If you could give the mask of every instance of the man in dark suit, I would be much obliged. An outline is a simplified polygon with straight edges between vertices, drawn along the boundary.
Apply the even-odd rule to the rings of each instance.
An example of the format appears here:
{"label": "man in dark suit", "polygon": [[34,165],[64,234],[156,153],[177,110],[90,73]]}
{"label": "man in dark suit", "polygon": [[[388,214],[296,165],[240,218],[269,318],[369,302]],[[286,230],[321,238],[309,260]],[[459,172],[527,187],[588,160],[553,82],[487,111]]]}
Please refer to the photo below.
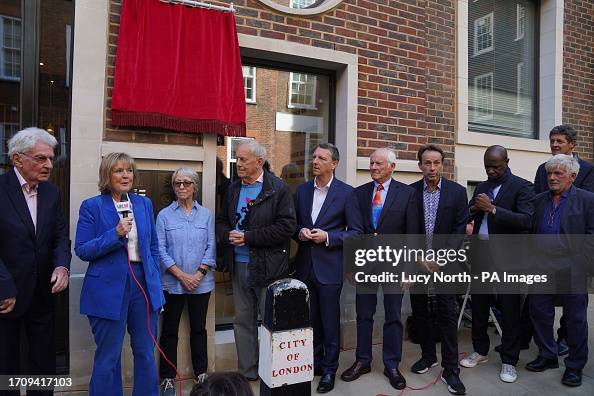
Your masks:
{"label": "man in dark suit", "polygon": [[[483,158],[488,179],[477,186],[469,205],[470,216],[468,221],[474,221],[473,242],[471,253],[471,266],[473,273],[478,273],[482,270],[493,270],[495,262],[501,261],[494,259],[493,253],[499,253],[497,248],[491,252],[489,235],[500,234],[517,234],[530,232],[533,208],[532,200],[534,196],[533,187],[530,182],[512,174],[508,166],[509,161],[506,149],[497,145],[488,147]],[[520,320],[521,294],[497,294],[497,303],[503,314],[501,357],[502,364],[500,379],[505,382],[515,382],[517,378],[516,365],[518,361],[520,349],[520,330],[517,324]],[[472,293],[472,337],[474,352],[459,362],[463,367],[473,367],[488,360],[489,345],[488,326],[489,312],[492,296],[488,294]]]}
{"label": "man in dark suit", "polygon": [[343,279],[343,256],[342,251],[343,241],[349,234],[355,235],[361,231],[359,226],[352,221],[359,217],[352,215],[353,211],[348,209],[349,201],[353,188],[333,176],[339,161],[339,150],[331,143],[322,143],[317,146],[312,157],[312,168],[314,179],[297,187],[295,195],[295,204],[297,223],[294,239],[298,242],[299,248],[296,258],[296,277],[307,285],[310,295],[310,316],[314,334],[314,365],[317,373],[322,376],[317,389],[318,393],[325,393],[333,390],[338,363],[340,344],[340,297]]}
{"label": "man in dark suit", "polygon": [[[436,145],[427,145],[420,148],[417,155],[419,167],[423,173],[423,178],[411,185],[416,191],[417,206],[419,210],[419,219],[426,237],[426,249],[447,249],[458,250],[462,248],[468,215],[467,195],[464,187],[441,176],[443,169],[444,151]],[[465,395],[465,388],[459,377],[457,330],[457,307],[455,294],[448,293],[443,284],[436,284],[437,312],[441,336],[442,366],[442,380],[447,384],[450,394]],[[421,359],[411,366],[412,373],[422,374],[437,365],[436,347],[432,321],[429,316],[428,308],[427,285],[416,284],[411,291],[411,303],[415,328],[418,332],[422,354]],[[432,261],[421,263],[427,272],[439,271],[440,267]]]}
{"label": "man in dark suit", "polygon": [[539,261],[555,267],[555,279],[564,290],[562,294],[535,294],[530,296],[530,314],[534,328],[534,338],[539,350],[538,358],[526,365],[527,370],[538,372],[558,367],[558,346],[553,337],[553,330],[556,300],[561,303],[567,323],[567,343],[570,351],[565,359],[565,371],[562,378],[562,384],[569,386],[580,386],[582,382],[582,371],[588,359],[588,339],[586,279],[586,266],[591,262],[592,252],[592,240],[591,236],[594,232],[594,194],[576,187],[575,180],[580,171],[579,161],[574,157],[558,153],[545,164],[547,174],[549,191],[539,194],[535,200],[535,212],[533,224],[533,233],[554,235],[567,234],[567,238],[550,238],[536,248],[540,251]]}
{"label": "man in dark suit", "polygon": [[[574,186],[594,193],[594,166],[590,163],[584,160],[580,159],[574,151],[577,141],[577,132],[570,125],[557,125],[549,133],[550,146],[552,155],[563,154],[573,156],[578,160],[579,166],[579,171],[573,183]],[[566,341],[567,331],[565,316],[562,316],[560,320],[560,326],[557,331],[558,338],[557,340],[559,356],[567,355],[569,349]],[[539,167],[537,171],[534,183],[535,194],[539,194],[548,190],[547,173],[543,162]],[[523,336],[526,345],[532,336],[530,323],[523,326]],[[529,320],[528,304],[523,313],[523,321]]]}
{"label": "man in dark suit", "polygon": [[[414,189],[393,179],[392,175],[396,165],[396,156],[393,150],[381,147],[370,155],[370,173],[373,181],[355,189],[354,201],[363,226],[363,233],[372,235],[385,234],[420,234],[420,229]],[[388,293],[383,285],[385,320],[383,328],[383,351],[384,375],[388,377],[390,384],[397,389],[405,389],[406,381],[398,368],[401,360],[403,328],[401,318],[402,293],[390,291]],[[345,381],[354,381],[362,375],[371,371],[373,322],[377,301],[377,293],[356,293],[357,339],[356,362],[340,376]]]}
{"label": "man in dark suit", "polygon": [[[58,187],[48,182],[54,157],[53,150],[57,143],[55,138],[42,129],[28,128],[17,133],[8,143],[9,155],[14,165],[13,169],[0,176],[0,207],[4,209],[0,220],[0,307],[0,375],[50,375],[55,374],[54,315],[53,295],[67,288],[71,256],[68,230],[63,215]],[[23,323],[29,346],[28,373],[19,372],[20,327]],[[19,391],[0,391],[0,395],[19,395]],[[52,390],[34,394],[52,395]]]}

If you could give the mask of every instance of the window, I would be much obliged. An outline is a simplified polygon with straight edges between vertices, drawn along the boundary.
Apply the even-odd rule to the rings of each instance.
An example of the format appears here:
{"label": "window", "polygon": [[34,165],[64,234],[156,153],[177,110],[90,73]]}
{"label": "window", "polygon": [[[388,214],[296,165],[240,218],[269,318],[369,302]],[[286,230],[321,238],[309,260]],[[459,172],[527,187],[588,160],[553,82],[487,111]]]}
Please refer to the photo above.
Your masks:
{"label": "window", "polygon": [[21,59],[21,19],[4,16],[0,16],[0,37],[2,41],[2,45],[0,53],[0,78],[12,80],[20,80],[21,68],[20,57]]}
{"label": "window", "polygon": [[475,38],[474,43],[474,54],[475,56],[483,54],[493,50],[493,13],[491,13],[474,21],[474,34]]}
{"label": "window", "polygon": [[317,1],[315,0],[290,0],[290,7],[293,8],[301,9],[306,8],[315,3]]}
{"label": "window", "polygon": [[9,139],[17,133],[19,127],[17,123],[0,123],[0,165],[10,165],[10,160],[8,156],[7,144]]}
{"label": "window", "polygon": [[247,103],[256,103],[256,68],[252,66],[242,66],[243,73],[244,87],[245,99]]}
{"label": "window", "polygon": [[526,21],[526,10],[524,6],[524,5],[518,3],[516,6],[516,40],[520,40],[520,39],[524,38]]}
{"label": "window", "polygon": [[[474,44],[474,56],[468,56],[468,130],[472,132],[490,133],[529,138],[536,138],[538,129],[537,120],[537,81],[539,81],[537,55],[537,19],[538,9],[536,0],[522,0],[520,5],[518,0],[482,0],[468,3],[468,16],[469,26],[475,26],[467,32],[469,49]],[[509,26],[523,26],[519,32]],[[518,33],[522,34],[522,40],[517,39]]]}
{"label": "window", "polygon": [[289,101],[288,108],[316,109],[316,76],[308,74],[291,72],[290,74],[289,89]]}
{"label": "window", "polygon": [[474,78],[475,94],[475,99],[474,116],[476,120],[488,120],[493,118],[493,73],[490,73],[478,76]]}

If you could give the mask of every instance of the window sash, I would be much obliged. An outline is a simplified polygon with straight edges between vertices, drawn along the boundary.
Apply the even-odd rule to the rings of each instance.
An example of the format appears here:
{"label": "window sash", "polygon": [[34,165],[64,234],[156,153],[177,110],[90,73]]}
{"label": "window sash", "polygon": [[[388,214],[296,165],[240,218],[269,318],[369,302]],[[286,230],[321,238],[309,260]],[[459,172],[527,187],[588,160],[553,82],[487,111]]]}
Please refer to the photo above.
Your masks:
{"label": "window sash", "polygon": [[246,103],[256,103],[256,68],[253,66],[242,66],[243,75],[244,83],[244,92]]}
{"label": "window sash", "polygon": [[19,81],[21,72],[21,20],[17,18],[5,16],[0,16],[0,37],[1,41],[0,54],[0,79]]}
{"label": "window sash", "polygon": [[291,72],[289,82],[289,101],[288,108],[299,108],[316,110],[316,89],[317,81],[316,76],[304,73],[299,73]]}
{"label": "window sash", "polygon": [[474,21],[474,54],[475,56],[483,54],[492,51],[494,48],[494,16],[493,12],[492,12],[480,18],[479,18]]}

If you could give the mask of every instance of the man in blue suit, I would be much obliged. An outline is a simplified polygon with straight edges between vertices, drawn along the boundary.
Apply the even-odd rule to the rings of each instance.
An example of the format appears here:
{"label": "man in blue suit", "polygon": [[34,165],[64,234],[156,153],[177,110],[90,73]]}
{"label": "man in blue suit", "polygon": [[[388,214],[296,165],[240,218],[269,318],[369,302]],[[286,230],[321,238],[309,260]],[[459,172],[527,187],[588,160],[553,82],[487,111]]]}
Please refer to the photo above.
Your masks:
{"label": "man in blue suit", "polygon": [[339,151],[333,144],[323,143],[318,145],[314,151],[312,159],[313,180],[300,185],[294,196],[297,222],[296,230],[293,238],[300,244],[296,259],[296,277],[307,284],[310,295],[310,316],[314,333],[314,359],[315,371],[322,376],[317,389],[318,393],[326,393],[333,390],[338,363],[340,344],[340,297],[343,280],[343,257],[342,250],[344,238],[350,234],[355,235],[360,232],[360,226],[353,221],[359,217],[352,215],[353,211],[348,209],[350,196],[354,188],[334,177],[334,172],[339,162]]}
{"label": "man in blue suit", "polygon": [[[44,130],[36,128],[27,128],[10,139],[8,144],[9,154],[15,167],[0,176],[0,207],[3,211],[0,221],[0,375],[36,375],[45,376],[55,374],[56,362],[54,339],[54,295],[67,288],[71,256],[67,225],[64,219],[58,187],[48,182],[54,158],[54,148],[57,143],[56,139]],[[25,328],[29,346],[28,372],[20,372],[19,356],[21,325]],[[0,396],[19,395],[19,391],[0,391]],[[41,391],[37,395],[52,395],[53,391]]]}
{"label": "man in blue suit", "polygon": [[[364,233],[373,235],[384,234],[420,234],[419,214],[415,198],[415,189],[391,178],[396,166],[396,155],[393,150],[386,148],[379,148],[370,155],[370,173],[373,181],[356,188],[354,195],[355,211],[361,218]],[[406,381],[398,368],[401,360],[403,329],[401,317],[402,292],[386,292],[382,285],[384,296],[385,321],[383,328],[383,353],[384,373],[393,387],[400,390],[406,388]],[[357,339],[356,362],[340,376],[346,382],[357,380],[362,374],[371,372],[373,322],[377,301],[377,294],[371,293],[366,294],[358,293],[356,297]]]}
{"label": "man in blue suit", "polygon": [[[594,193],[594,166],[590,163],[584,160],[580,159],[574,151],[577,141],[577,132],[569,125],[557,125],[549,132],[550,147],[552,155],[563,154],[572,156],[576,158],[579,164],[579,171],[573,183],[574,186]],[[547,173],[545,167],[546,163],[542,163],[539,167],[535,176],[534,185],[535,194],[539,194],[548,190]],[[564,315],[560,320],[560,326],[557,331],[558,338],[557,340],[559,356],[567,355],[569,349],[566,341],[567,327]],[[528,344],[532,336],[532,330],[528,310],[528,305],[525,305],[522,318],[523,322],[522,331],[523,344]]]}
{"label": "man in blue suit", "polygon": [[565,371],[561,380],[564,385],[573,387],[580,386],[582,382],[582,371],[588,360],[588,326],[587,321],[586,266],[591,263],[592,251],[592,234],[594,234],[594,193],[575,187],[575,179],[580,170],[578,160],[574,157],[558,153],[545,164],[549,190],[540,194],[535,199],[535,212],[532,229],[534,234],[557,235],[566,235],[565,238],[547,239],[537,247],[540,254],[538,261],[554,267],[556,281],[564,289],[563,294],[536,294],[529,296],[530,314],[534,328],[534,338],[539,350],[538,358],[526,365],[527,370],[538,372],[558,367],[558,346],[554,339],[553,330],[555,311],[555,302],[560,300],[567,323],[567,343],[570,351],[565,359]]}
{"label": "man in blue suit", "polygon": [[[467,194],[465,188],[458,184],[442,177],[444,153],[440,147],[431,144],[419,148],[418,155],[419,167],[423,173],[423,178],[410,186],[415,189],[420,221],[424,232],[427,249],[447,249],[458,250],[462,248],[468,216]],[[457,311],[456,296],[447,290],[444,284],[436,284],[437,313],[441,334],[442,365],[443,369],[441,378],[447,384],[450,394],[465,395],[465,388],[459,377],[457,330]],[[412,373],[423,374],[437,363],[434,329],[428,311],[427,284],[413,286],[411,293],[411,302],[414,322],[420,341],[422,356],[411,368]],[[430,272],[440,271],[440,267],[431,262],[424,262],[425,271]],[[444,271],[458,272],[460,268],[443,268]],[[456,266],[453,262],[448,266]]]}

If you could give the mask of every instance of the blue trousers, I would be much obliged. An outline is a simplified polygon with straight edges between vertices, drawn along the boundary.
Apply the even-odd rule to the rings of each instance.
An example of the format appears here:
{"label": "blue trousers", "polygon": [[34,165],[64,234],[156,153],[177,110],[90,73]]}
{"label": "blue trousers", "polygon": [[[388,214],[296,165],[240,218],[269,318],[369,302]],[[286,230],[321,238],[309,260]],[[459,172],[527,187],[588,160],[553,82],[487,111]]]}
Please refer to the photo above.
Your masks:
{"label": "blue trousers", "polygon": [[[384,304],[385,320],[383,328],[383,358],[384,366],[389,369],[397,369],[401,360],[402,350],[403,328],[401,320],[401,306],[403,295],[401,294],[384,293]],[[356,301],[357,329],[357,338],[356,359],[364,363],[371,363],[372,355],[373,317],[376,311],[377,299],[377,294],[356,294]]]}
{"label": "blue trousers", "polygon": [[331,284],[321,284],[315,277],[314,271],[310,271],[309,279],[306,282],[310,295],[310,317],[314,333],[314,365],[322,370],[322,374],[336,374],[339,365],[340,341],[340,297],[342,288],[342,284],[335,285]]}
{"label": "blue trousers", "polygon": [[539,356],[549,359],[557,359],[557,346],[554,335],[555,302],[559,301],[563,307],[563,314],[566,318],[567,324],[567,342],[569,349],[569,353],[565,360],[565,367],[575,369],[583,369],[588,359],[588,335],[587,312],[588,299],[586,294],[574,294],[570,295],[531,295],[529,301],[529,308],[534,330],[534,340],[539,349]]}
{"label": "blue trousers", "polygon": [[[123,396],[121,361],[122,347],[126,329],[130,335],[130,339],[134,363],[134,377],[133,396],[159,396],[159,383],[156,362],[154,356],[154,345],[147,328],[147,321],[146,302],[134,279],[128,274],[119,320],[112,320],[92,316],[88,316],[97,348],[94,357],[94,364],[89,389],[89,396]],[[134,274],[142,286],[146,291],[146,286],[142,265],[133,264]],[[150,311],[150,326],[154,336],[157,337],[157,312]]]}

